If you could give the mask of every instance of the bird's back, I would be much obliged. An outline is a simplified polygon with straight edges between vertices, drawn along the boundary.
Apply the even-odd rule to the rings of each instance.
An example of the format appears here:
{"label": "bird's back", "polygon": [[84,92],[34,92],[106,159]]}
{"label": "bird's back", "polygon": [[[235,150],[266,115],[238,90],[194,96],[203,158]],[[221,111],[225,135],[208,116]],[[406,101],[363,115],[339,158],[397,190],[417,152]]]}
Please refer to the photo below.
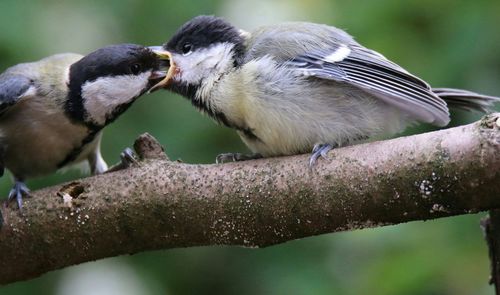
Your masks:
{"label": "bird's back", "polygon": [[262,57],[268,55],[272,56],[276,61],[281,62],[289,60],[310,51],[317,50],[320,48],[328,46],[334,43],[343,43],[358,44],[352,37],[344,31],[334,27],[326,25],[304,22],[288,22],[280,24],[260,27],[251,33],[246,43],[249,47],[245,59],[246,61]]}
{"label": "bird's back", "polygon": [[0,75],[0,86],[4,80],[16,78],[21,79],[25,78],[30,81],[31,86],[35,87],[36,91],[43,94],[56,91],[57,92],[61,92],[51,96],[55,98],[61,98],[64,94],[60,91],[64,89],[59,89],[54,85],[64,85],[68,79],[69,67],[74,63],[82,58],[82,55],[71,53],[64,53],[50,56],[34,62],[22,63],[8,68],[5,72]]}
{"label": "bird's back", "polygon": [[[63,104],[67,95],[67,84],[69,66],[80,59],[81,55],[73,54],[57,54],[35,62],[19,64],[8,69],[0,76],[0,86],[8,84],[24,90],[13,104],[9,105],[0,116],[0,144],[4,145],[5,166],[12,171],[15,175],[29,177],[47,173],[56,169],[58,164],[65,158],[64,153],[69,151],[79,144],[86,134],[84,126],[75,125],[64,115]],[[55,149],[62,152],[54,153]]]}

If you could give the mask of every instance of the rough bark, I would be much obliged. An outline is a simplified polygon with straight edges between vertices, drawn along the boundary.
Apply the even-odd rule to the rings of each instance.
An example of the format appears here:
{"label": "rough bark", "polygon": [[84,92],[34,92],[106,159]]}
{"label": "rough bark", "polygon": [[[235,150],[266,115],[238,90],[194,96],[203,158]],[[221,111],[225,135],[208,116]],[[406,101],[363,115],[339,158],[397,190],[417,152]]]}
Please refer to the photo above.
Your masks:
{"label": "rough bark", "polygon": [[48,271],[96,259],[150,250],[207,245],[240,245],[250,247],[263,247],[295,239],[332,232],[388,225],[417,220],[423,220],[500,208],[500,114],[495,114],[473,124],[435,132],[337,149],[331,152],[312,169],[308,169],[308,155],[257,160],[219,165],[193,165],[169,161],[152,138],[146,135],[136,143],[136,149],[143,160],[131,168],[37,191],[25,201],[23,215],[15,208],[2,208],[3,224],[0,230],[0,284],[36,277]]}
{"label": "rough bark", "polygon": [[500,210],[496,209],[490,211],[488,216],[481,220],[481,226],[483,230],[488,247],[489,252],[491,273],[490,278],[490,284],[494,284],[495,288],[495,294],[500,295]]}

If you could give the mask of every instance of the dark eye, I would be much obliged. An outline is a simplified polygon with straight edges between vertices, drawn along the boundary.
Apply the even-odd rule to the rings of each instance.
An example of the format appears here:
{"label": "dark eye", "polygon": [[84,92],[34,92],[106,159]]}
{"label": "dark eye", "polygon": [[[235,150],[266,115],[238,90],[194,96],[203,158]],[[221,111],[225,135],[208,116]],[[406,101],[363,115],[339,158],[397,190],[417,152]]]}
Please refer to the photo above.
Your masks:
{"label": "dark eye", "polygon": [[193,47],[191,43],[185,43],[183,44],[181,49],[183,54],[186,55],[190,53],[192,51]]}
{"label": "dark eye", "polygon": [[130,67],[130,69],[131,73],[135,75],[139,74],[142,68],[140,64],[136,63],[137,64],[132,64]]}

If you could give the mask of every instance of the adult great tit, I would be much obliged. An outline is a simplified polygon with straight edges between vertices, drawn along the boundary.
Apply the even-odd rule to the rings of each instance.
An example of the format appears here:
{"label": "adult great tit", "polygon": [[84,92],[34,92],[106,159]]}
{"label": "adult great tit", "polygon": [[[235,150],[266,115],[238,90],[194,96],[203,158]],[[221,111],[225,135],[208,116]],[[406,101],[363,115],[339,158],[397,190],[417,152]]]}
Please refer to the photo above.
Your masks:
{"label": "adult great tit", "polygon": [[297,154],[312,151],[310,165],[333,148],[380,136],[388,136],[399,132],[412,123],[423,122],[445,127],[450,121],[448,105],[461,107],[470,110],[486,111],[498,98],[462,90],[445,88],[431,88],[428,84],[378,53],[361,45],[345,32],[335,27],[311,23],[291,23],[262,27],[250,33],[238,29],[222,19],[211,16],[198,16],[184,24],[167,43],[160,47],[150,47],[170,63],[167,77],[153,89],[165,88],[187,97],[194,106],[220,123],[237,130],[244,143],[256,154],[249,156],[238,154],[223,154],[217,158],[222,161]]}
{"label": "adult great tit", "polygon": [[8,202],[16,198],[20,210],[22,206],[22,197],[30,192],[24,183],[25,179],[45,175],[72,164],[87,161],[92,174],[99,174],[107,170],[107,165],[100,154],[100,144],[103,128],[112,122],[130,106],[136,99],[165,77],[165,72],[159,71],[160,60],[156,54],[149,49],[139,45],[123,44],[102,48],[85,56],[70,53],[53,55],[36,62],[19,64],[8,69],[0,75],[0,171],[2,175],[5,168],[11,171],[15,179],[15,183],[9,194]]}

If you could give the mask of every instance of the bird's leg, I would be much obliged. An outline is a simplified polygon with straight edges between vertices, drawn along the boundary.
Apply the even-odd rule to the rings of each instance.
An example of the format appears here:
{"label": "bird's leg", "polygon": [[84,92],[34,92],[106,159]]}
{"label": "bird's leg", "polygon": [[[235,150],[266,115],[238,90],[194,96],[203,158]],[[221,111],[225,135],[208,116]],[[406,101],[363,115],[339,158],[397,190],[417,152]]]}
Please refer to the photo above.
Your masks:
{"label": "bird's leg", "polygon": [[97,151],[89,155],[88,160],[90,166],[91,174],[93,175],[97,175],[105,173],[108,169],[107,163],[104,160],[101,155],[99,150],[95,150]]}
{"label": "bird's leg", "polygon": [[30,191],[23,181],[16,179],[14,185],[10,191],[8,197],[6,204],[8,206],[9,203],[15,199],[17,203],[19,210],[22,210],[22,199],[23,195],[27,197],[30,196]]}
{"label": "bird's leg", "polygon": [[312,168],[315,164],[317,160],[320,156],[324,158],[326,158],[327,153],[334,148],[338,146],[330,144],[321,144],[319,143],[314,145],[310,159],[309,164],[310,167]]}
{"label": "bird's leg", "polygon": [[107,173],[116,171],[128,168],[134,165],[138,165],[139,163],[136,155],[133,151],[132,149],[127,147],[124,150],[120,155],[120,162],[109,168],[106,172]]}
{"label": "bird's leg", "polygon": [[216,163],[218,164],[230,162],[234,162],[250,160],[263,158],[264,157],[260,154],[257,153],[251,154],[231,153],[222,153],[224,154],[219,154],[216,158]]}

